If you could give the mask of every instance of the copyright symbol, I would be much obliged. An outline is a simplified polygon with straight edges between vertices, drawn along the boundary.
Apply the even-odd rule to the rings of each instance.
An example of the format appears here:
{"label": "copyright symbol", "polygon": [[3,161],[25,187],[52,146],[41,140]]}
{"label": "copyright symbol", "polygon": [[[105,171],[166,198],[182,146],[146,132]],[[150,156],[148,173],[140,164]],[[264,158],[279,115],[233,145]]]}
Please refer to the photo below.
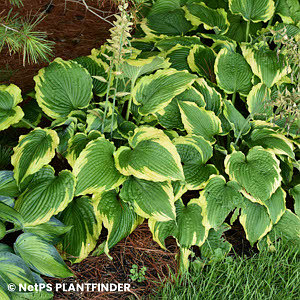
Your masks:
{"label": "copyright symbol", "polygon": [[14,283],[10,283],[9,285],[8,283],[8,291],[13,292],[16,290],[16,285]]}

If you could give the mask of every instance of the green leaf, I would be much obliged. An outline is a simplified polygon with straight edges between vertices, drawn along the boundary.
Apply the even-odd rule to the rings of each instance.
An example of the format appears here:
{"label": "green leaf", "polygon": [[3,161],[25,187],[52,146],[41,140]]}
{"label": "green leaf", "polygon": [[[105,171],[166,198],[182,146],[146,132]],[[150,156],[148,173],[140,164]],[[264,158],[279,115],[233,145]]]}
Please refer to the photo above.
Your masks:
{"label": "green leaf", "polygon": [[14,177],[13,171],[0,171],[0,195],[2,196],[15,197],[19,195],[20,193]]}
{"label": "green leaf", "polygon": [[170,63],[163,58],[164,57],[162,57],[156,56],[145,59],[129,59],[125,60],[122,66],[122,72],[124,76],[128,78],[134,83],[135,83],[138,78],[146,74],[149,74],[159,69],[166,69],[170,67]]}
{"label": "green leaf", "polygon": [[212,9],[208,7],[202,2],[198,3],[188,2],[184,8],[186,13],[186,17],[194,26],[198,26],[203,23],[205,30],[214,30],[218,34],[225,34],[229,27],[229,23],[227,19],[227,14],[224,9],[220,8],[216,9]]}
{"label": "green leaf", "polygon": [[109,80],[109,76],[107,71],[109,67],[108,65],[99,58],[93,55],[89,55],[91,56],[84,56],[76,58],[73,60],[76,62],[86,69],[89,72],[91,76],[100,76],[102,77],[107,81],[105,82],[100,81],[95,78],[93,78],[93,91],[95,95],[101,96],[105,95],[107,90],[107,85]]}
{"label": "green leaf", "polygon": [[32,233],[39,236],[48,242],[54,245],[58,243],[58,242],[61,238],[62,235],[69,231],[72,227],[73,226],[67,226],[65,225],[57,219],[53,217],[51,217],[51,218],[48,222],[34,226],[26,226],[23,231],[27,232]]}
{"label": "green leaf", "polygon": [[208,141],[214,142],[213,136],[222,132],[221,123],[220,119],[213,113],[215,112],[205,110],[203,107],[198,107],[195,103],[189,102],[180,102],[179,105],[184,126],[184,127],[188,134],[193,134],[201,136]]}
{"label": "green leaf", "polygon": [[274,51],[266,48],[263,42],[260,44],[256,44],[254,47],[244,43],[241,46],[243,55],[247,61],[251,68],[254,74],[260,78],[261,82],[270,88],[279,81],[285,76],[291,72],[291,68],[286,65],[286,57],[282,54],[278,54]]}
{"label": "green leaf", "polygon": [[250,147],[259,146],[261,146],[267,149],[271,149],[276,155],[286,155],[293,159],[295,159],[294,148],[293,143],[287,138],[284,135],[273,130],[268,128],[263,128],[261,129],[254,129],[251,134],[248,141],[247,142]]}
{"label": "green leaf", "polygon": [[196,76],[188,73],[187,71],[179,71],[172,69],[167,70],[158,70],[154,75],[145,76],[139,81],[135,87],[132,92],[134,103],[140,107],[138,109],[140,114],[144,115],[153,114],[168,105],[175,96],[181,93],[191,86],[196,78]]}
{"label": "green leaf", "polygon": [[251,201],[263,204],[267,200],[268,200],[281,184],[280,165],[279,161],[276,157],[275,154],[270,151],[266,150],[259,146],[250,149],[248,154],[246,157],[241,151],[234,152],[226,157],[225,162],[226,173],[229,175],[230,179],[238,182],[244,189],[241,190],[245,197],[249,198]]}
{"label": "green leaf", "polygon": [[149,219],[149,227],[153,235],[153,239],[157,242],[164,248],[164,240],[169,236],[173,235],[177,240],[181,248],[189,248],[194,245],[201,247],[201,246],[205,241],[208,235],[208,229],[203,225],[202,220],[202,210],[199,203],[199,199],[193,199],[185,206],[181,199],[176,201],[175,205],[176,207],[176,221],[160,222],[153,219]]}
{"label": "green leaf", "polygon": [[294,209],[297,216],[300,216],[300,184],[297,185],[291,189],[290,188],[289,193],[294,199]]}
{"label": "green leaf", "polygon": [[295,245],[298,251],[300,244],[300,218],[293,213],[288,209],[287,209],[277,224],[273,226],[273,228],[269,234],[258,244],[258,249],[268,248],[274,251],[274,243],[279,239],[283,240],[283,242],[287,243],[291,243]]}
{"label": "green leaf", "polygon": [[250,67],[246,61],[241,54],[233,52],[225,48],[223,48],[218,54],[216,59],[214,68],[215,68],[216,79],[218,84],[226,93],[230,94],[238,92],[242,95],[247,95],[250,91],[252,87],[251,81],[253,74]]}
{"label": "green leaf", "polygon": [[26,179],[30,175],[35,173],[40,170],[43,166],[47,164],[51,161],[55,154],[55,150],[59,143],[59,139],[57,134],[54,130],[37,128],[26,135],[20,136],[18,145],[14,149],[14,154],[11,158],[11,163],[14,167],[14,176],[18,185]]}
{"label": "green leaf", "polygon": [[47,167],[47,173],[40,177],[38,176],[30,183],[25,191],[17,198],[15,206],[16,210],[21,214],[24,219],[24,226],[35,226],[49,221],[52,216],[57,214],[66,208],[69,202],[72,201],[74,195],[75,185],[76,184],[74,175],[70,171],[66,170],[61,171],[58,176],[54,176],[55,172],[52,167]]}
{"label": "green leaf", "polygon": [[251,21],[255,23],[263,21],[264,22],[266,22],[273,17],[273,16],[275,9],[274,1],[272,0],[229,0],[229,8],[232,13],[241,15],[246,21]]}
{"label": "green leaf", "polygon": [[201,93],[206,104],[204,109],[212,111],[218,116],[221,112],[222,101],[222,97],[220,93],[213,87],[207,84],[207,83],[204,78],[200,78],[195,81],[194,85],[197,90]]}
{"label": "green leaf", "polygon": [[84,196],[83,197],[75,198],[62,213],[58,217],[60,221],[67,226],[72,226],[71,230],[66,233],[63,237],[60,247],[64,252],[64,258],[68,258],[73,263],[78,263],[88,256],[89,254],[95,247],[99,238],[102,226],[102,219],[97,219],[94,207],[95,204],[90,197]]}
{"label": "green leaf", "polygon": [[[246,40],[247,22],[239,15],[235,15],[228,12],[228,20],[230,24],[229,30],[227,31],[226,36],[238,42],[243,42]],[[262,28],[262,23],[253,23],[251,22],[249,26],[249,34],[255,36],[258,31]]]}
{"label": "green leaf", "polygon": [[[87,111],[90,113],[88,113],[86,121],[87,125],[86,131],[89,132],[93,130],[99,130],[99,132],[102,128],[103,123],[104,119],[104,111],[101,109],[96,108],[92,110]],[[114,131],[117,127],[117,118],[116,114],[110,108],[106,115],[106,118],[104,124],[104,132],[111,132],[112,127]],[[114,113],[114,123],[112,125],[112,114]]]}
{"label": "green leaf", "polygon": [[277,0],[276,2],[277,4],[275,13],[277,13],[281,18],[284,23],[290,24],[292,23],[297,24],[300,20],[300,4],[298,0]]}
{"label": "green leaf", "polygon": [[192,71],[197,73],[200,76],[204,76],[204,77],[212,82],[215,82],[214,65],[216,57],[216,53],[210,48],[202,45],[195,45],[190,52],[187,59],[188,63],[189,66]]}
{"label": "green leaf", "polygon": [[138,178],[151,181],[184,180],[184,176],[179,154],[169,138],[164,134],[162,130],[150,127],[143,126],[136,129],[133,136],[129,138],[129,144],[131,148],[124,146],[120,147],[114,154],[117,169],[124,175],[128,176],[132,175]]}
{"label": "green leaf", "polygon": [[232,181],[227,182],[223,176],[219,175],[212,175],[204,187],[200,194],[200,204],[202,208],[203,224],[208,228],[213,228],[217,230],[218,227],[222,225],[228,215],[232,211],[237,207],[240,206],[243,201],[243,197],[239,191],[239,186],[236,182]]}
{"label": "green leaf", "polygon": [[176,216],[175,214],[174,197],[173,190],[172,186],[170,182],[154,182],[136,178],[131,176],[125,181],[121,190],[120,196],[123,200],[127,202],[133,207],[135,212],[142,217],[147,218],[152,218],[158,221],[164,221],[175,220]]}
{"label": "green leaf", "polygon": [[23,101],[21,94],[21,90],[15,85],[12,84],[8,86],[2,85],[0,85],[0,131],[6,129],[11,125],[17,123],[23,118],[24,114],[21,108],[22,107],[20,107],[16,105]]}
{"label": "green leaf", "polygon": [[167,60],[168,58],[171,65],[170,67],[175,69],[179,71],[185,70],[190,71],[190,70],[187,59],[189,55],[191,48],[187,46],[177,45],[167,51],[166,56]]}
{"label": "green leaf", "polygon": [[[1,221],[0,222],[0,240],[1,240],[5,237],[6,233],[6,228],[5,224]],[[1,218],[1,213],[0,216]]]}
{"label": "green leaf", "polygon": [[158,120],[158,121],[161,125],[167,129],[175,129],[184,130],[184,125],[182,124],[181,115],[178,103],[182,101],[187,101],[196,103],[199,107],[205,106],[205,104],[204,97],[193,87],[186,89],[183,93],[182,93],[176,96],[164,109],[159,111],[156,113]]}
{"label": "green leaf", "polygon": [[93,252],[93,256],[102,254],[104,251],[109,257],[109,249],[111,248],[124,238],[128,236],[143,220],[134,212],[129,203],[127,203],[120,198],[119,198],[117,193],[114,189],[113,191],[105,192],[101,194],[97,194],[93,200],[96,204],[96,214],[99,214],[98,220],[99,219],[103,220],[103,225],[108,231],[108,235],[105,242],[99,245],[99,247]]}
{"label": "green leaf", "polygon": [[74,165],[73,172],[77,179],[77,184],[75,193],[77,196],[95,193],[98,193],[118,187],[126,179],[118,171],[115,166],[113,155],[115,148],[113,144],[104,138],[101,137],[88,143],[85,149],[81,152]]}
{"label": "green leaf", "polygon": [[239,136],[240,134],[244,135],[248,133],[250,131],[251,127],[249,120],[245,119],[242,114],[238,111],[232,103],[231,101],[225,99],[223,100],[224,106],[224,115],[231,124],[233,128],[235,136]]}
{"label": "green leaf", "polygon": [[177,36],[173,37],[167,37],[160,40],[155,43],[155,47],[156,47],[161,51],[167,51],[179,44],[180,45],[190,47],[196,44],[202,45],[202,43],[199,37],[195,36]]}
{"label": "green leaf", "polygon": [[72,277],[73,273],[69,269],[62,259],[57,251],[54,246],[48,243],[36,235],[29,233],[24,233],[19,236],[14,244],[14,249],[16,253],[20,256],[31,269],[43,275],[50,277],[58,277],[63,278],[68,277]]}
{"label": "green leaf", "polygon": [[246,237],[252,246],[256,242],[265,236],[272,228],[272,222],[269,215],[267,210],[264,206],[257,203],[244,199],[245,203],[241,210],[241,214],[239,220],[245,231]]}
{"label": "green leaf", "polygon": [[285,202],[286,194],[284,190],[280,187],[279,187],[272,196],[268,200],[264,202],[264,204],[267,208],[268,212],[273,224],[276,224],[280,219],[285,212],[286,210],[286,206]]}
{"label": "green leaf", "polygon": [[100,132],[95,131],[91,131],[87,136],[86,134],[80,132],[75,134],[70,140],[68,144],[68,147],[66,155],[66,159],[67,159],[70,166],[73,167],[77,158],[78,158],[80,154],[85,148],[89,142],[98,138],[102,136]]}
{"label": "green leaf", "polygon": [[9,222],[13,223],[17,226],[22,227],[23,222],[23,218],[22,217],[18,211],[2,202],[0,202],[0,220],[4,221],[5,222]]}
{"label": "green leaf", "polygon": [[182,161],[186,184],[186,188],[190,190],[197,190],[202,188],[205,183],[212,174],[217,174],[218,172],[214,165],[205,165],[206,162],[211,158],[213,153],[213,149],[210,143],[203,138],[199,136],[191,136],[179,137],[174,139],[173,142],[180,156]]}
{"label": "green leaf", "polygon": [[[0,266],[1,264],[0,273],[0,285],[3,281],[6,290],[8,284],[14,283],[18,288],[19,284],[25,285],[23,284],[31,285],[35,283],[32,273],[25,262],[18,256],[12,253],[8,252],[0,252]],[[1,291],[0,294],[1,296]],[[12,298],[7,298],[10,299]]]}
{"label": "green leaf", "polygon": [[188,31],[192,29],[192,25],[185,17],[185,13],[181,8],[177,8],[173,7],[172,9],[167,11],[163,11],[158,13],[152,11],[147,17],[148,18],[142,20],[141,27],[144,32],[145,32],[146,36],[152,37],[153,36],[157,36],[164,37],[165,35],[170,36],[184,36]]}
{"label": "green leaf", "polygon": [[49,66],[40,70],[37,76],[33,77],[36,83],[35,89],[37,102],[46,114],[50,117],[55,119],[61,117],[67,117],[72,111],[87,107],[92,97],[92,79],[88,71],[79,64],[73,61],[65,61],[60,58],[56,58]]}
{"label": "green leaf", "polygon": [[272,106],[270,105],[269,104],[271,100],[271,90],[265,85],[261,83],[256,84],[258,85],[253,86],[247,97],[247,103],[249,112],[250,112],[254,119],[265,120],[266,120],[271,117],[273,113]]}
{"label": "green leaf", "polygon": [[[218,261],[225,258],[231,249],[231,244],[223,238],[224,232],[228,231],[231,227],[225,223],[215,230],[213,228],[209,230],[208,236],[204,244],[202,245],[200,249],[202,257],[209,258],[214,261]],[[219,257],[219,251],[222,253],[221,257]]]}

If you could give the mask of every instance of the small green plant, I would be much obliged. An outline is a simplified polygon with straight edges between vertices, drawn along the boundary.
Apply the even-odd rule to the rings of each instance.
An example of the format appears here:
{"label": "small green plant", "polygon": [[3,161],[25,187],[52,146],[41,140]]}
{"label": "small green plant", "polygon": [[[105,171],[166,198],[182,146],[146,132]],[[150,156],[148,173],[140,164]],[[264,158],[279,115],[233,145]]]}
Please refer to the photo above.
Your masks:
{"label": "small green plant", "polygon": [[133,263],[131,270],[130,268],[130,272],[131,274],[129,275],[132,281],[142,282],[145,281],[145,276],[147,269],[148,268],[144,266],[139,269],[138,265],[134,264]]}

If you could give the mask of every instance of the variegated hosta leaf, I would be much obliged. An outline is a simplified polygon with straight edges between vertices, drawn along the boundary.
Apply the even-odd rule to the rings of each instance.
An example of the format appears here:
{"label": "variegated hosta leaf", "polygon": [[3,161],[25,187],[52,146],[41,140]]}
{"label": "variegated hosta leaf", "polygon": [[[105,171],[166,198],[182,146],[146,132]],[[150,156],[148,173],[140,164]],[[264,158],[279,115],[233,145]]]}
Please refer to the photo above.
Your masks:
{"label": "variegated hosta leaf", "polygon": [[159,222],[153,219],[149,219],[149,227],[153,235],[153,239],[158,242],[161,247],[164,248],[164,240],[169,236],[174,236],[177,240],[181,248],[189,248],[194,245],[198,246],[200,247],[205,241],[208,235],[208,229],[203,226],[202,219],[202,210],[198,199],[193,199],[185,206],[180,198],[175,202],[176,210],[176,222],[172,220],[167,222]]}
{"label": "variegated hosta leaf", "polygon": [[52,124],[51,129],[54,129],[58,135],[59,139],[59,143],[57,151],[63,156],[65,156],[68,150],[68,144],[70,139],[74,136],[77,126],[77,119],[74,117],[70,117],[66,119],[64,117],[62,122],[55,122],[61,119],[56,119]]}
{"label": "variegated hosta leaf", "polygon": [[286,208],[285,197],[286,199],[286,194],[284,190],[280,187],[279,187],[271,197],[266,201],[264,203],[268,211],[268,212],[273,224],[276,224],[280,219],[285,212]]}
{"label": "variegated hosta leaf", "polygon": [[72,201],[74,195],[75,185],[76,184],[74,175],[68,170],[61,171],[58,176],[55,176],[55,170],[51,167],[45,167],[35,177],[24,192],[20,195],[16,201],[15,208],[22,216],[24,220],[24,226],[35,226],[49,221],[51,217],[57,214],[66,208],[69,202]]}
{"label": "variegated hosta leaf", "polygon": [[220,115],[221,111],[222,101],[222,97],[220,93],[213,87],[209,86],[205,80],[206,79],[200,78],[195,81],[194,85],[197,90],[201,93],[206,103],[205,108],[207,110],[213,111],[217,116]]}
{"label": "variegated hosta leaf", "polygon": [[89,142],[98,138],[102,136],[100,132],[96,131],[92,131],[87,135],[84,133],[77,133],[70,139],[66,155],[66,159],[67,159],[70,166],[73,167],[77,158],[78,158],[80,154],[85,148]]}
{"label": "variegated hosta leaf", "polygon": [[63,278],[67,277],[71,277],[74,275],[71,271],[67,266],[53,245],[50,244],[38,236],[30,233],[24,233],[20,235],[14,244],[14,249],[16,253],[21,257],[32,270],[46,276],[51,277],[58,277]]}
{"label": "variegated hosta leaf", "polygon": [[13,223],[17,226],[22,227],[23,225],[23,219],[19,212],[5,203],[1,201],[0,204],[0,220],[2,220],[4,222],[9,222]]}
{"label": "variegated hosta leaf", "polygon": [[108,231],[108,235],[105,242],[99,245],[99,246],[93,253],[94,256],[99,255],[105,252],[109,257],[109,250],[120,241],[124,238],[128,236],[136,227],[142,223],[143,219],[137,215],[128,203],[119,198],[117,193],[114,189],[113,191],[104,192],[104,193],[95,195],[93,201],[95,204],[95,210],[97,215],[99,215],[98,219],[103,221],[103,225]]}
{"label": "variegated hosta leaf", "polygon": [[287,138],[284,135],[273,130],[268,128],[264,128],[260,129],[255,129],[251,134],[247,143],[248,143],[250,147],[259,146],[261,146],[267,149],[271,149],[275,154],[279,155],[281,154],[286,155],[293,159],[295,159],[294,148],[293,143]]}
{"label": "variegated hosta leaf", "polygon": [[300,21],[300,4],[298,0],[279,0],[275,2],[277,3],[275,13],[277,13],[281,18],[284,23],[289,24],[293,23],[296,24]]}
{"label": "variegated hosta leaf", "polygon": [[192,71],[197,73],[200,76],[204,76],[204,77],[212,82],[215,82],[214,65],[216,57],[216,53],[210,48],[202,45],[195,45],[190,52],[187,59],[188,63],[189,66]]}
{"label": "variegated hosta leaf", "polygon": [[274,50],[266,49],[265,44],[256,44],[255,46],[251,46],[248,44],[242,43],[241,47],[243,55],[247,61],[251,68],[254,74],[260,78],[261,82],[270,88],[271,87],[278,82],[285,76],[291,72],[291,68],[285,64],[287,58],[282,54],[278,54]]}
{"label": "variegated hosta leaf", "polygon": [[20,88],[15,85],[12,84],[8,86],[2,85],[0,85],[0,131],[3,130],[7,128],[11,125],[17,123],[23,118],[24,114],[21,108],[22,107],[17,106],[23,99],[22,100],[21,92]]}
{"label": "variegated hosta leaf", "polygon": [[102,220],[97,218],[94,208],[94,204],[90,197],[84,196],[83,197],[75,198],[68,206],[58,217],[61,222],[67,226],[72,226],[71,230],[64,235],[61,244],[58,245],[64,253],[64,258],[69,260],[73,263],[78,263],[87,257],[91,251],[95,248],[102,228]]}
{"label": "variegated hosta leaf", "polygon": [[203,23],[205,30],[214,30],[218,34],[225,34],[229,27],[229,23],[227,19],[227,14],[224,9],[212,9],[206,6],[204,2],[197,3],[189,2],[184,8],[186,13],[186,17],[194,26],[198,26]]}
{"label": "variegated hosta leaf", "polygon": [[227,49],[228,48],[223,48],[218,54],[215,63],[214,70],[215,68],[216,79],[218,84],[225,92],[229,94],[237,92],[243,95],[247,95],[250,91],[252,87],[251,81],[253,74],[250,67],[247,62],[241,54],[232,51]]}
{"label": "variegated hosta leaf", "polygon": [[297,216],[300,217],[300,184],[296,185],[296,186],[289,190],[289,194],[294,198],[294,209]]}
{"label": "variegated hosta leaf", "polygon": [[[93,130],[97,130],[101,131],[103,125],[104,117],[104,112],[102,109],[94,108],[96,109],[89,110],[88,113],[86,121],[87,125],[86,131],[89,132]],[[104,128],[103,132],[111,132],[111,128],[114,130],[112,131],[116,130],[117,126],[117,117],[116,113],[111,110],[113,109],[109,109],[109,111],[107,112],[104,124]],[[112,120],[112,116],[114,112],[114,120]],[[112,125],[112,121],[114,122]]]}
{"label": "variegated hosta leaf", "polygon": [[186,184],[181,181],[173,181],[171,182],[173,189],[174,197],[174,201],[176,201],[180,198],[181,198],[184,193],[188,190],[186,186]]}
{"label": "variegated hosta leaf", "polygon": [[225,99],[223,100],[224,104],[224,115],[231,124],[233,128],[235,136],[239,136],[240,134],[244,135],[248,133],[250,131],[251,127],[249,120],[245,119],[242,114],[238,111],[232,103],[231,101]]}
{"label": "variegated hosta leaf", "polygon": [[253,86],[247,97],[247,103],[249,112],[250,112],[254,119],[258,119],[265,120],[272,116],[273,112],[272,110],[272,106],[270,105],[269,104],[271,100],[271,90],[265,85],[261,83],[256,84],[258,85]]}
{"label": "variegated hosta leaf", "polygon": [[83,67],[89,72],[91,76],[98,76],[102,77],[106,81],[102,81],[95,79],[97,78],[93,78],[93,91],[96,95],[101,96],[105,95],[107,91],[107,85],[109,80],[109,76],[107,71],[109,67],[108,65],[99,58],[98,59],[95,55],[91,55],[89,56],[84,56],[74,59],[74,61],[78,63]]}
{"label": "variegated hosta leaf", "polygon": [[14,176],[18,185],[25,179],[30,175],[35,173],[40,170],[43,166],[47,164],[51,161],[55,154],[55,150],[59,143],[59,139],[57,134],[55,131],[47,129],[36,128],[28,134],[20,137],[18,145],[14,149],[14,154],[11,158],[11,162],[14,167]]}
{"label": "variegated hosta leaf", "polygon": [[143,126],[136,129],[133,136],[129,138],[129,144],[131,148],[123,146],[118,149],[114,154],[117,169],[124,175],[128,176],[132,175],[138,178],[151,181],[184,180],[184,176],[179,154],[169,138],[165,135],[163,131],[155,128]]}
{"label": "variegated hosta leaf", "polygon": [[54,217],[52,217],[48,222],[44,223],[34,226],[26,226],[24,229],[25,232],[28,232],[39,236],[49,243],[56,245],[59,241],[60,240],[62,235],[69,231],[72,227],[73,226],[67,226],[65,225],[60,221]]}
{"label": "variegated hosta leaf", "polygon": [[[287,209],[277,224],[273,226],[273,228],[267,236],[265,237],[258,243],[258,247],[260,250],[266,248],[274,251],[274,244],[276,245],[276,241],[281,240],[285,243],[293,243],[296,247],[296,251],[298,251],[300,244],[300,218],[288,209]],[[275,248],[276,251],[276,246]]]}
{"label": "variegated hosta leaf", "polygon": [[[16,284],[18,289],[19,284],[25,285],[23,284],[31,285],[35,283],[34,277],[27,264],[18,256],[12,253],[5,251],[0,251],[0,266],[1,264],[0,272],[0,289],[2,284],[5,284],[4,289],[8,292],[6,289],[8,284],[12,283]],[[3,298],[8,300],[13,299],[10,297],[8,298]],[[1,291],[0,294],[1,296]]]}
{"label": "variegated hosta leaf", "polygon": [[14,176],[13,171],[0,171],[0,194],[1,196],[16,197],[20,194],[18,187],[14,178]]}
{"label": "variegated hosta leaf", "polygon": [[203,187],[205,183],[212,174],[217,174],[218,172],[214,165],[205,165],[206,162],[212,157],[213,151],[211,144],[202,137],[194,135],[190,136],[180,137],[174,139],[173,142],[177,149],[182,161],[186,184],[186,188],[190,190],[197,190]]}
{"label": "variegated hosta leaf", "polygon": [[172,186],[170,182],[154,182],[136,178],[132,176],[125,181],[121,190],[120,197],[125,201],[129,203],[133,207],[135,212],[142,217],[147,218],[152,218],[158,221],[163,221],[175,220],[176,216],[175,214],[174,197],[173,190]]}
{"label": "variegated hosta leaf", "polygon": [[267,22],[270,18],[271,19],[274,13],[275,9],[274,1],[272,0],[229,0],[229,7],[230,11],[234,14],[239,14],[247,21],[251,21],[255,23],[263,21],[263,22]]}
{"label": "variegated hosta leaf", "polygon": [[167,129],[175,129],[184,130],[184,127],[182,123],[180,110],[178,104],[178,102],[183,101],[187,101],[196,103],[199,107],[201,107],[205,106],[205,104],[204,97],[193,87],[186,89],[183,93],[182,93],[178,95],[162,110],[156,113],[158,120],[161,125]]}
{"label": "variegated hosta leaf", "polygon": [[255,203],[244,198],[244,204],[241,210],[241,214],[239,220],[245,231],[246,237],[250,243],[252,245],[259,240],[265,236],[272,228],[272,222],[268,213],[266,207],[258,203]]}
{"label": "variegated hosta leaf", "polygon": [[201,246],[200,250],[201,252],[201,256],[205,258],[210,258],[211,261],[219,261],[224,259],[231,249],[232,245],[222,237],[226,231],[227,231],[231,228],[228,224],[224,223],[222,225],[215,230],[213,228],[209,230],[208,236],[204,244]]}
{"label": "variegated hosta leaf", "polygon": [[257,202],[262,204],[271,197],[271,196],[277,189],[280,186],[282,178],[280,174],[280,170],[279,161],[273,152],[266,150],[259,146],[250,149],[248,154],[246,157],[241,151],[234,152],[226,157],[225,162],[226,173],[229,175],[230,179],[236,181],[244,188],[240,191],[253,202]]}
{"label": "variegated hosta leaf", "polygon": [[191,48],[187,46],[177,45],[166,52],[166,58],[170,60],[168,61],[172,64],[171,65],[170,67],[175,69],[179,71],[186,70],[191,71],[188,64],[188,61],[187,61]]}
{"label": "variegated hosta leaf", "polygon": [[190,47],[196,44],[202,45],[202,43],[199,37],[195,36],[178,36],[176,37],[167,37],[162,39],[155,43],[155,47],[156,47],[161,51],[167,51],[179,44],[179,45],[186,46]]}
{"label": "variegated hosta leaf", "polygon": [[184,126],[184,127],[188,134],[200,135],[205,139],[211,142],[215,142],[213,136],[218,134],[222,132],[221,123],[220,119],[213,113],[215,112],[205,110],[203,107],[198,107],[195,103],[189,102],[180,102],[179,105]]}
{"label": "variegated hosta leaf", "polygon": [[167,36],[184,36],[188,31],[192,29],[191,23],[185,18],[185,14],[183,10],[182,10],[179,5],[177,7],[173,6],[172,8],[167,10],[165,9],[159,12],[152,9],[150,13],[148,14],[146,19],[141,22],[141,28],[145,33],[147,37],[154,37],[158,36],[162,37]]}
{"label": "variegated hosta leaf", "polygon": [[100,193],[106,190],[114,189],[115,188],[122,184],[125,179],[116,168],[113,156],[115,150],[115,146],[105,138],[101,137],[88,143],[85,149],[81,152],[74,165],[73,172],[77,179],[75,195],[83,195],[95,193]]}
{"label": "variegated hosta leaf", "polygon": [[240,206],[243,201],[243,197],[239,191],[240,187],[236,182],[232,181],[227,182],[223,176],[219,175],[215,175],[210,177],[204,188],[200,194],[200,204],[202,208],[203,224],[208,228],[213,228],[217,230],[218,227],[222,225],[229,213],[235,209],[235,208]]}
{"label": "variegated hosta leaf", "polygon": [[[230,26],[227,32],[226,31],[226,36],[237,42],[244,42],[246,38],[247,25],[247,21],[244,20],[242,16],[232,14],[229,10],[228,12],[228,20],[230,24]],[[252,23],[252,22],[248,25],[249,27],[249,34],[255,36],[258,30],[262,29],[262,24],[261,22],[257,23]]]}
{"label": "variegated hosta leaf", "polygon": [[191,86],[195,80],[196,76],[185,71],[179,71],[172,69],[167,70],[158,70],[154,75],[145,76],[139,81],[135,87],[132,92],[134,103],[139,106],[139,113],[143,115],[153,114],[168,105],[175,96],[181,93]]}
{"label": "variegated hosta leaf", "polygon": [[92,97],[92,79],[88,71],[79,64],[73,61],[65,61],[60,58],[57,58],[47,67],[40,70],[37,76],[33,77],[36,83],[35,89],[37,102],[46,114],[50,117],[56,119],[56,118],[68,116],[72,111],[87,107]]}
{"label": "variegated hosta leaf", "polygon": [[122,71],[123,75],[131,80],[131,82],[135,83],[137,79],[138,78],[143,75],[152,73],[153,72],[159,69],[165,69],[169,67],[170,67],[170,63],[167,61],[162,57],[156,56],[154,56],[147,59],[137,59],[125,60],[125,61],[122,66]]}

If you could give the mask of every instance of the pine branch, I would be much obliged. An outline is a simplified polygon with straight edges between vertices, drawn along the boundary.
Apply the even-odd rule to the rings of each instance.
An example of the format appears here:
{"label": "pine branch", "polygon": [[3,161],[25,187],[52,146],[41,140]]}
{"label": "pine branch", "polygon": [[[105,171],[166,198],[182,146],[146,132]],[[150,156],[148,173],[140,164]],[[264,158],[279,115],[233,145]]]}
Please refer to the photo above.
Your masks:
{"label": "pine branch", "polygon": [[36,26],[45,18],[41,15],[35,19],[24,19],[20,18],[16,15],[11,15],[11,10],[6,18],[0,18],[0,52],[6,44],[7,48],[8,47],[10,54],[18,53],[22,53],[23,59],[23,65],[25,65],[26,61],[29,63],[36,63],[41,60],[49,61],[49,57],[51,56],[54,42],[47,40],[47,36],[45,32],[40,32],[35,30]]}

